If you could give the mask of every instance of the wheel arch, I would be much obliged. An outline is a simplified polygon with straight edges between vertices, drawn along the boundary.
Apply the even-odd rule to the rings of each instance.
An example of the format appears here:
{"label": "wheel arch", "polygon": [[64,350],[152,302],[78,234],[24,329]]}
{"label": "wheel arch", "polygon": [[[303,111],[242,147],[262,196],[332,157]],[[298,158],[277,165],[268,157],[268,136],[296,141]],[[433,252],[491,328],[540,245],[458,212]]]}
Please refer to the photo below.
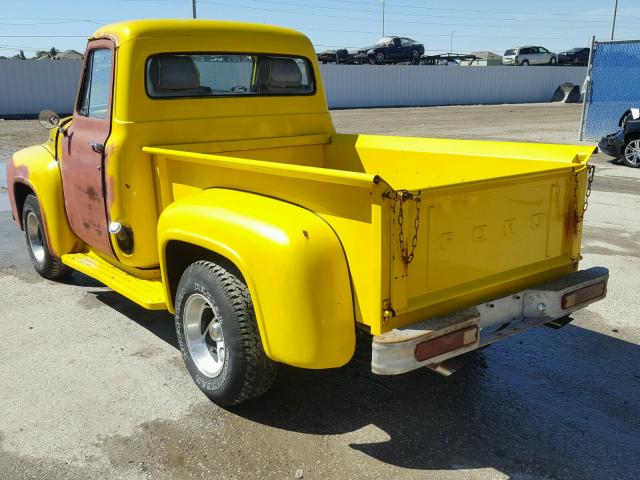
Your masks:
{"label": "wheel arch", "polygon": [[189,264],[202,259],[221,262],[239,274],[246,284],[250,292],[263,345],[267,356],[273,360],[304,368],[332,368],[342,366],[350,360],[355,349],[355,320],[350,276],[345,254],[335,232],[323,219],[307,209],[276,199],[242,191],[213,188],[173,203],[162,212],[158,224],[158,236],[161,271],[169,310],[175,312],[174,297],[182,273]]}
{"label": "wheel arch", "polygon": [[640,129],[636,130],[633,130],[626,133],[624,137],[624,141],[625,145],[624,145],[626,148],[626,144],[632,140],[636,139],[640,139]]}
{"label": "wheel arch", "polygon": [[14,213],[15,221],[23,231],[24,227],[22,216],[24,206],[27,196],[31,194],[37,198],[37,195],[35,191],[31,186],[24,182],[17,181],[13,183],[13,200],[15,203],[15,207],[16,213]]}

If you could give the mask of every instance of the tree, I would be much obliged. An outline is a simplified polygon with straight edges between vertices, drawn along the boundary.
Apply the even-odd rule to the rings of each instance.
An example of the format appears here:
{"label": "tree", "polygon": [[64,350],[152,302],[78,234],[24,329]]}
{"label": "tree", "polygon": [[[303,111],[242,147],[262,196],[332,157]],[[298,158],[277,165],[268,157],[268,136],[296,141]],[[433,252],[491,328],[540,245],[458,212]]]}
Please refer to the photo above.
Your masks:
{"label": "tree", "polygon": [[13,56],[12,58],[14,59],[25,60],[26,58],[24,54],[23,50],[20,50],[19,54]]}
{"label": "tree", "polygon": [[49,56],[51,59],[55,59],[58,53],[58,51],[55,47],[51,47],[51,48],[49,51]]}
{"label": "tree", "polygon": [[49,52],[45,51],[37,51],[35,54],[35,58],[39,58],[50,55],[49,54]]}

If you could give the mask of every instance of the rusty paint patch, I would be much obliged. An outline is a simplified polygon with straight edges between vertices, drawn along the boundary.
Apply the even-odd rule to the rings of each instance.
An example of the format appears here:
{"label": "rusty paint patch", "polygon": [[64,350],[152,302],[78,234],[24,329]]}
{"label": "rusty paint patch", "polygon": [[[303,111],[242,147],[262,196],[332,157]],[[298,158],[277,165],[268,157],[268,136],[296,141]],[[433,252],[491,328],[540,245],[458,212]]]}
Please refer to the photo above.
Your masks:
{"label": "rusty paint patch", "polygon": [[96,191],[93,187],[94,186],[90,186],[86,189],[86,193],[88,197],[91,202],[95,202],[100,200],[100,197]]}

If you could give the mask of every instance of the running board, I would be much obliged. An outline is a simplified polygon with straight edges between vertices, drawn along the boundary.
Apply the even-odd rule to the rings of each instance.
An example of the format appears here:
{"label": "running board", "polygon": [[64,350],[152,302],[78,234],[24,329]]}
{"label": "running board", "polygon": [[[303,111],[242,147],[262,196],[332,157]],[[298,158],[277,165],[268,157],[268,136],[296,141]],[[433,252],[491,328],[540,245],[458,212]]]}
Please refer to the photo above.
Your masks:
{"label": "running board", "polygon": [[162,310],[167,309],[162,282],[157,280],[140,279],[114,266],[93,253],[94,252],[62,255],[61,259],[64,264],[97,280],[143,307],[150,310]]}

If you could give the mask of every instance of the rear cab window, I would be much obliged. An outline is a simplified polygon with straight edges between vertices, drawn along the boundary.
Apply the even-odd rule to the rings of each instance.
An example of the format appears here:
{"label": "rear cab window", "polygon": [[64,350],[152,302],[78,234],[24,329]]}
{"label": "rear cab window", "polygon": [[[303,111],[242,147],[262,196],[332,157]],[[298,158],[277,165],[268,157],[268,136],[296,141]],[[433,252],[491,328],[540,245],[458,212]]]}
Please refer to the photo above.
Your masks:
{"label": "rear cab window", "polygon": [[259,54],[191,53],[164,53],[151,56],[147,59],[146,70],[146,92],[152,98],[217,97],[290,95],[313,95],[316,89],[312,66],[309,60],[301,57]]}

